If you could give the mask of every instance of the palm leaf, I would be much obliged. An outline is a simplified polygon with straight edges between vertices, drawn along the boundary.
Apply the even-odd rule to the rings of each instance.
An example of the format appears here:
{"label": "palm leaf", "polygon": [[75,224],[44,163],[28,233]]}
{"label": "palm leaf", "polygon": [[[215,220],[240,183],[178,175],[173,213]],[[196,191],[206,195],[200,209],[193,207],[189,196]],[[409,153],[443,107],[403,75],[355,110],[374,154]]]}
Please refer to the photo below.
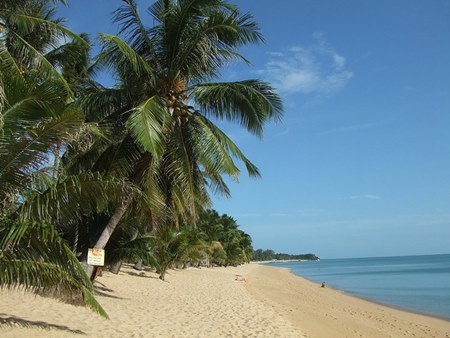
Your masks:
{"label": "palm leaf", "polygon": [[135,139],[145,150],[155,155],[157,159],[162,152],[163,146],[163,135],[162,133],[163,127],[169,116],[167,110],[156,96],[153,96],[142,103],[136,108],[132,110],[127,122],[127,126]]}
{"label": "palm leaf", "polygon": [[38,222],[26,222],[5,224],[4,220],[0,228],[0,268],[2,272],[0,276],[0,287],[22,287],[37,292],[56,287],[62,288],[66,292],[71,292],[78,290],[82,292],[85,305],[106,318],[108,316],[92,295],[93,288],[92,284],[75,256],[51,225]]}
{"label": "palm leaf", "polygon": [[191,88],[193,97],[199,105],[201,110],[208,114],[217,118],[240,122],[245,128],[256,135],[261,136],[263,131],[263,125],[270,119],[280,119],[282,108],[282,102],[280,98],[269,84],[256,80],[248,80],[237,82],[226,82],[212,83],[197,85]]}
{"label": "palm leaf", "polygon": [[214,147],[221,150],[222,153],[229,153],[233,156],[242,161],[245,165],[249,175],[256,177],[260,176],[258,168],[250,161],[230,138],[214,124],[206,118],[200,114],[196,114],[196,121],[202,126],[202,130],[205,136],[205,138],[213,142]]}
{"label": "palm leaf", "polygon": [[9,135],[5,134],[0,137],[0,170],[0,185],[7,184],[23,188],[27,186],[27,177],[30,172],[36,169],[46,161],[48,152],[53,145],[71,136],[69,132],[80,127],[83,121],[83,117],[79,112],[68,110],[59,117],[51,118],[46,120],[32,128],[25,129],[20,136],[16,135]]}
{"label": "palm leaf", "polygon": [[111,203],[121,200],[122,196],[128,196],[140,193],[131,184],[124,181],[110,177],[106,177],[97,173],[93,174],[87,173],[65,177],[62,182],[56,182],[43,191],[39,191],[34,194],[30,194],[21,206],[18,212],[20,219],[27,220],[37,219],[44,220],[50,223],[57,223],[61,225],[75,220],[81,220],[84,215],[88,215],[94,212],[99,213],[107,211]]}
{"label": "palm leaf", "polygon": [[38,62],[36,67],[40,68],[40,71],[44,73],[54,77],[54,78],[59,80],[66,90],[68,95],[69,96],[73,94],[70,87],[65,79],[50,62],[46,59],[44,55],[36,49],[25,40],[21,36],[14,32],[10,32],[28,48],[28,52],[34,57],[35,57]]}
{"label": "palm leaf", "polygon": [[151,30],[146,28],[139,15],[136,2],[133,0],[124,0],[125,4],[118,8],[114,13],[114,22],[119,23],[120,27],[119,34],[124,35],[130,45],[135,51],[149,62],[153,62],[158,70],[160,67],[159,60],[157,56],[154,44],[149,35]]}
{"label": "palm leaf", "polygon": [[39,27],[43,27],[48,30],[50,30],[55,34],[61,38],[70,37],[74,40],[83,45],[89,48],[89,44],[82,38],[77,34],[68,29],[62,25],[45,19],[20,13],[10,13],[8,16],[8,20],[10,24],[20,31],[25,32],[31,32]]}
{"label": "palm leaf", "polygon": [[113,35],[102,33],[104,34],[99,34],[98,38],[103,45],[102,53],[98,57],[100,61],[110,65],[114,65],[117,67],[123,67],[126,65],[128,69],[132,70],[138,77],[151,77],[155,72],[148,62],[139,55],[133,48],[118,37]]}

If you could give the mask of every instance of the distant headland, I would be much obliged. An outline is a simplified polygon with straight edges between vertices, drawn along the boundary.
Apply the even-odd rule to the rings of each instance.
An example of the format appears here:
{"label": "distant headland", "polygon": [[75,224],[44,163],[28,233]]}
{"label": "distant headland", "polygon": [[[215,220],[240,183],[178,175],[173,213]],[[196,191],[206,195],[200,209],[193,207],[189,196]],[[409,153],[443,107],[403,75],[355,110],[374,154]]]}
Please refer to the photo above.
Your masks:
{"label": "distant headland", "polygon": [[321,259],[315,255],[311,253],[305,254],[294,254],[294,255],[283,253],[276,253],[270,249],[265,250],[261,249],[254,250],[252,261],[258,261],[256,262],[265,261],[279,261],[300,260],[317,261]]}

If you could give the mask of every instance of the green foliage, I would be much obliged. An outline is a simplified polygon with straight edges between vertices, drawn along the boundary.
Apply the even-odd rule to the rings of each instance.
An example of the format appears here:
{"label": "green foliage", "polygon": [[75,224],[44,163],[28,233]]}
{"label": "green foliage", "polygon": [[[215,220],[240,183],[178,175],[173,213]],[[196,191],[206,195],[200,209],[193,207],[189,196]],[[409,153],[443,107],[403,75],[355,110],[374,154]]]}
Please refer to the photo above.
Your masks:
{"label": "green foliage", "polygon": [[86,306],[103,316],[107,317],[106,313],[98,303],[93,296],[93,287],[79,262],[55,229],[53,225],[40,222],[14,221],[3,217],[0,223],[0,267],[2,271],[0,275],[0,287],[21,287],[37,292],[58,289],[59,291],[72,293],[76,290],[81,291]]}
{"label": "green foliage", "polygon": [[[67,80],[45,54],[51,53],[63,36],[85,44],[79,37],[62,26],[59,19],[53,19],[54,9],[47,1],[24,1],[13,3],[8,1],[0,7],[0,26],[2,30],[0,39],[0,224],[0,287],[21,287],[36,292],[55,290],[64,293],[81,293],[86,306],[103,316],[108,317],[93,295],[93,286],[75,255],[57,231],[57,227],[71,222],[95,210],[107,210],[107,201],[124,192],[128,186],[122,181],[109,182],[102,176],[86,172],[68,176],[56,164],[61,152],[95,128],[84,123],[84,116],[72,103],[73,93]],[[55,165],[50,165],[50,153],[55,156]]]}
{"label": "green foliage", "polygon": [[[236,161],[242,162],[250,176],[259,176],[258,169],[210,118],[223,119],[239,123],[251,133],[261,136],[266,122],[281,118],[282,102],[270,84],[257,80],[230,82],[207,82],[218,78],[223,67],[235,60],[248,61],[237,51],[240,47],[264,41],[259,27],[250,14],[240,12],[237,7],[222,0],[155,1],[148,10],[153,17],[153,26],[148,26],[141,20],[135,0],[127,0],[115,13],[114,21],[119,25],[119,36],[98,34],[103,49],[93,61],[90,57],[90,42],[85,34],[77,35],[66,28],[55,14],[57,0],[5,0],[0,7],[0,268],[0,287],[22,287],[37,292],[50,289],[81,293],[87,306],[102,315],[107,315],[94,298],[92,285],[76,256],[83,258],[87,248],[93,246],[111,220],[113,236],[107,245],[109,263],[138,259],[156,268],[163,280],[168,268],[188,264],[235,265],[250,261],[253,253],[250,236],[239,230],[235,220],[207,209],[211,205],[210,192],[231,195],[224,176],[237,180],[240,172]],[[117,82],[113,88],[105,88],[91,79],[96,71],[110,70]]]}
{"label": "green foliage", "polygon": [[282,260],[319,260],[319,257],[311,253],[305,254],[294,254],[294,255],[282,253],[275,253],[273,250],[269,249],[265,250],[261,249],[256,249],[258,250],[254,251],[253,258],[254,261],[259,261]]}
{"label": "green foliage", "polygon": [[179,263],[189,258],[190,253],[192,253],[195,246],[200,244],[194,239],[190,235],[189,231],[181,231],[169,226],[163,226],[155,232],[151,249],[152,254],[157,264],[156,268],[158,273],[160,274],[160,279],[164,280],[168,268],[176,263]]}
{"label": "green foliage", "polygon": [[[95,111],[102,120],[110,120],[122,133],[124,126],[141,152],[140,157],[152,158],[146,163],[152,167],[159,190],[165,197],[164,211],[172,220],[171,224],[194,223],[202,209],[210,205],[209,191],[230,195],[223,174],[236,179],[240,172],[234,159],[242,161],[250,175],[259,176],[258,170],[226,135],[207,118],[216,117],[241,123],[246,129],[258,135],[262,134],[263,125],[271,119],[279,119],[282,108],[281,100],[269,84],[256,80],[228,83],[218,82],[212,83],[204,82],[219,75],[220,69],[234,59],[243,59],[238,52],[239,47],[264,40],[257,24],[249,13],[240,13],[237,7],[218,0],[166,1],[157,1],[148,9],[153,18],[153,26],[148,26],[142,21],[135,1],[128,0],[116,11],[114,19],[119,25],[119,36],[101,34],[102,49],[97,58],[97,64],[112,71],[118,80],[117,86],[112,90],[101,88],[92,91],[82,102],[85,111]],[[145,183],[130,170],[130,179],[144,189]],[[129,166],[136,166],[138,159]]]}
{"label": "green foliage", "polygon": [[243,231],[238,229],[238,225],[234,219],[226,214],[220,215],[214,210],[205,210],[200,216],[196,230],[204,234],[205,241],[210,245],[209,255],[210,263],[218,265],[235,265],[250,262],[253,252],[251,237]]}

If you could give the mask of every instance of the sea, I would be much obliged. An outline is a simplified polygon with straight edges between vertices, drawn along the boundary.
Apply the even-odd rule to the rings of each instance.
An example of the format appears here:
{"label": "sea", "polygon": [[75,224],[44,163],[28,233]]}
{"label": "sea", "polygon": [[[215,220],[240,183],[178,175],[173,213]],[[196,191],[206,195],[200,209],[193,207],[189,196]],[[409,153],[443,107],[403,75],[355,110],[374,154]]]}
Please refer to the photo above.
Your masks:
{"label": "sea", "polygon": [[319,261],[313,261],[268,263],[268,265],[290,268],[292,272],[309,280],[320,283],[325,282],[327,286],[343,291],[348,294],[390,306],[407,310],[414,312],[431,315],[450,320],[450,254],[443,254],[439,255],[404,256],[396,257],[382,257],[339,259],[323,259]]}

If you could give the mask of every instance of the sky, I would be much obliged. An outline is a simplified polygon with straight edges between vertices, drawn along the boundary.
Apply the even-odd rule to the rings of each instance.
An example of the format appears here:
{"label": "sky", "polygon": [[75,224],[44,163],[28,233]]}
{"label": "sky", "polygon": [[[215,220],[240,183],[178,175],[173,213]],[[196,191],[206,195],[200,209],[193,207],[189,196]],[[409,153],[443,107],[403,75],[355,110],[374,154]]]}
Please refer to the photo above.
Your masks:
{"label": "sky", "polygon": [[[232,198],[214,197],[214,208],[235,218],[242,229],[252,236],[254,247],[289,253],[314,253],[322,258],[386,256],[450,253],[450,19],[450,2],[446,0],[363,0],[288,0],[280,1],[258,0],[232,1],[243,11],[252,13],[261,28],[266,40],[264,44],[244,48],[240,51],[251,61],[252,65],[234,64],[222,71],[222,80],[231,81],[256,78],[271,82],[285,102],[282,122],[268,124],[261,140],[236,125],[222,122],[218,123],[259,168],[263,176],[259,179],[249,178],[243,169],[239,184],[229,180]],[[69,8],[61,8],[59,14],[67,18],[66,24],[76,32],[98,32],[117,33],[117,28],[111,22],[111,13],[121,2],[116,0],[71,0]],[[137,1],[142,11],[153,1]]]}

